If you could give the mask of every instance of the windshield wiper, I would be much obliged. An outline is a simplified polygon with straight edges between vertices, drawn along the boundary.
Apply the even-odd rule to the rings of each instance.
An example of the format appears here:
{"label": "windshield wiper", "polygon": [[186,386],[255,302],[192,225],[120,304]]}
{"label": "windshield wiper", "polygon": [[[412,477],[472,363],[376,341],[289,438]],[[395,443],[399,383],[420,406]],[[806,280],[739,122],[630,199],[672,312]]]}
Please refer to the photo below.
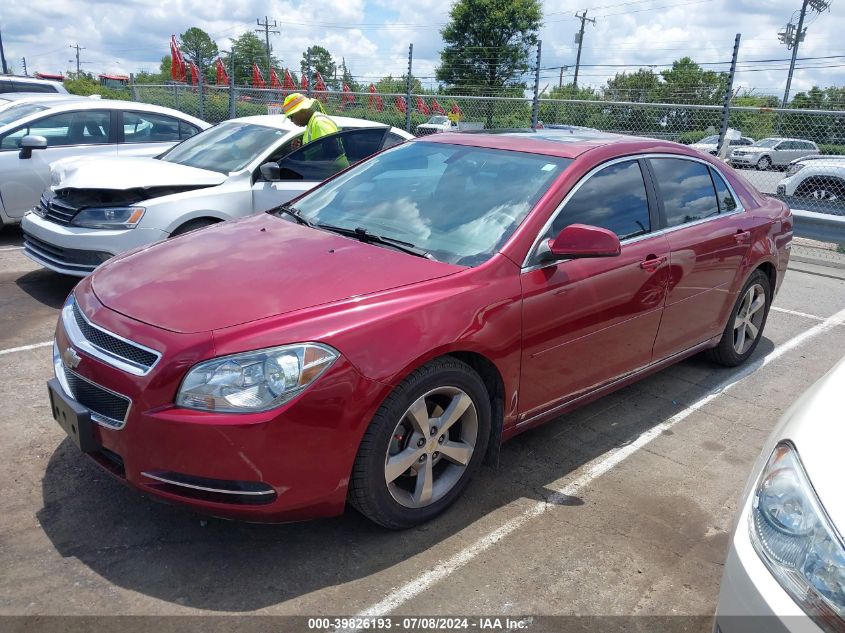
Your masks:
{"label": "windshield wiper", "polygon": [[311,222],[302,216],[300,210],[293,206],[288,204],[284,204],[268,210],[267,213],[276,213],[288,215],[292,217],[300,224],[313,228],[314,226]]}
{"label": "windshield wiper", "polygon": [[362,227],[350,228],[346,227],[342,227],[326,224],[317,224],[316,227],[356,239],[364,243],[377,244],[388,246],[409,254],[428,259],[434,259],[431,253],[417,246],[413,243],[393,238],[372,233]]}

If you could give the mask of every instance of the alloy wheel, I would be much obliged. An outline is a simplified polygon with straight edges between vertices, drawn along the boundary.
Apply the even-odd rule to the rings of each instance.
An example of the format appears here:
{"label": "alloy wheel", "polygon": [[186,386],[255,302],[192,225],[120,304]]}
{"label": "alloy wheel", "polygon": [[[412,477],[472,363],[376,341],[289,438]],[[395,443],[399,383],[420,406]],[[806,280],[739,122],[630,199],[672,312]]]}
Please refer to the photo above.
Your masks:
{"label": "alloy wheel", "polygon": [[408,508],[420,508],[428,506],[444,497],[460,480],[472,458],[478,437],[478,415],[475,404],[468,394],[457,387],[443,386],[427,392],[414,401],[401,418],[395,428],[385,457],[384,474],[388,490],[395,501]]}
{"label": "alloy wheel", "polygon": [[819,200],[834,201],[838,200],[838,195],[834,192],[825,188],[821,187],[812,190],[809,195],[812,199]]}
{"label": "alloy wheel", "polygon": [[741,356],[750,349],[759,334],[765,314],[766,298],[765,289],[759,284],[754,284],[747,289],[735,317],[733,332],[733,346],[736,353]]}
{"label": "alloy wheel", "polygon": [[758,161],[757,166],[759,170],[767,170],[771,166],[771,162],[769,158],[764,156]]}

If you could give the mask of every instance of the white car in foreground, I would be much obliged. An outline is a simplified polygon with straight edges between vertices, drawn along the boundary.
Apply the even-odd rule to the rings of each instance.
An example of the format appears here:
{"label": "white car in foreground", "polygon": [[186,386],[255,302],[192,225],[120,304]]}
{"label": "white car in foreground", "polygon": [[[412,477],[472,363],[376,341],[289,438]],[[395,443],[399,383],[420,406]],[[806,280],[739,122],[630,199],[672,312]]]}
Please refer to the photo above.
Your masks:
{"label": "white car in foreground", "polygon": [[717,609],[715,630],[722,633],[783,631],[817,633],[833,633],[845,630],[845,500],[842,449],[845,444],[845,426],[842,422],[845,363],[844,359],[803,395],[786,413],[767,442],[748,483],[725,566]]}
{"label": "white car in foreground", "polygon": [[299,147],[304,130],[278,114],[228,120],[186,141],[155,158],[99,159],[61,161],[53,165],[53,184],[23,221],[25,255],[47,268],[68,275],[85,276],[110,257],[126,251],[228,219],[241,217],[276,207],[301,194],[346,166],[413,137],[400,129],[359,119],[332,117],[341,131]]}
{"label": "white car in foreground", "polygon": [[110,161],[119,156],[155,156],[180,141],[209,127],[209,123],[169,108],[136,102],[98,99],[55,99],[25,103],[0,113],[0,164],[0,224],[17,224],[26,212],[36,205],[42,192],[50,185],[50,163],[68,157],[101,156]]}
{"label": "white car in foreground", "polygon": [[777,193],[781,196],[793,196],[831,202],[842,202],[845,198],[845,156],[813,156],[793,161],[788,168],[787,176],[777,184]]}

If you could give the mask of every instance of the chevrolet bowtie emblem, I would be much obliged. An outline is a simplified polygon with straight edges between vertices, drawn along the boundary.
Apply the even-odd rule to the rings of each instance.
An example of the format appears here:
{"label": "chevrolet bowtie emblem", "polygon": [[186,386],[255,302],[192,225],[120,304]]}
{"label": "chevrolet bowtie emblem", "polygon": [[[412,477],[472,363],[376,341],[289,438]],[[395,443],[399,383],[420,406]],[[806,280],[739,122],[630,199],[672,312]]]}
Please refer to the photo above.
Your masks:
{"label": "chevrolet bowtie emblem", "polygon": [[81,358],[76,351],[72,347],[67,347],[62,357],[64,364],[68,367],[72,369],[76,368],[80,364]]}

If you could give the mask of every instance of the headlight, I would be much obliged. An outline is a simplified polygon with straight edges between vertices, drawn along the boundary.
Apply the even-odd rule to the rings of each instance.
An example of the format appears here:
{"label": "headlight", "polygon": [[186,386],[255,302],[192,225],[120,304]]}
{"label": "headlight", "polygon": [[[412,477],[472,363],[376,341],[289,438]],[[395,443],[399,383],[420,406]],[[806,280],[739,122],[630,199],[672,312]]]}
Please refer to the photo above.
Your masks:
{"label": "headlight", "polygon": [[176,405],[187,408],[211,411],[240,413],[265,411],[278,406],[298,395],[328,369],[340,354],[332,348],[318,343],[304,343],[266,349],[223,357],[201,363],[192,368],[183,381],[176,398]]}
{"label": "headlight", "polygon": [[777,445],[764,471],[753,500],[750,523],[751,540],[756,550],[773,575],[804,611],[825,629],[841,631],[845,614],[845,548],[820,503],[800,463],[796,450],[790,444]]}
{"label": "headlight", "polygon": [[789,166],[787,173],[787,177],[794,175],[804,168],[806,166],[801,163],[796,163]]}
{"label": "headlight", "polygon": [[98,229],[134,228],[144,215],[145,207],[105,207],[103,208],[92,208],[84,209],[77,214],[70,223],[75,226]]}

